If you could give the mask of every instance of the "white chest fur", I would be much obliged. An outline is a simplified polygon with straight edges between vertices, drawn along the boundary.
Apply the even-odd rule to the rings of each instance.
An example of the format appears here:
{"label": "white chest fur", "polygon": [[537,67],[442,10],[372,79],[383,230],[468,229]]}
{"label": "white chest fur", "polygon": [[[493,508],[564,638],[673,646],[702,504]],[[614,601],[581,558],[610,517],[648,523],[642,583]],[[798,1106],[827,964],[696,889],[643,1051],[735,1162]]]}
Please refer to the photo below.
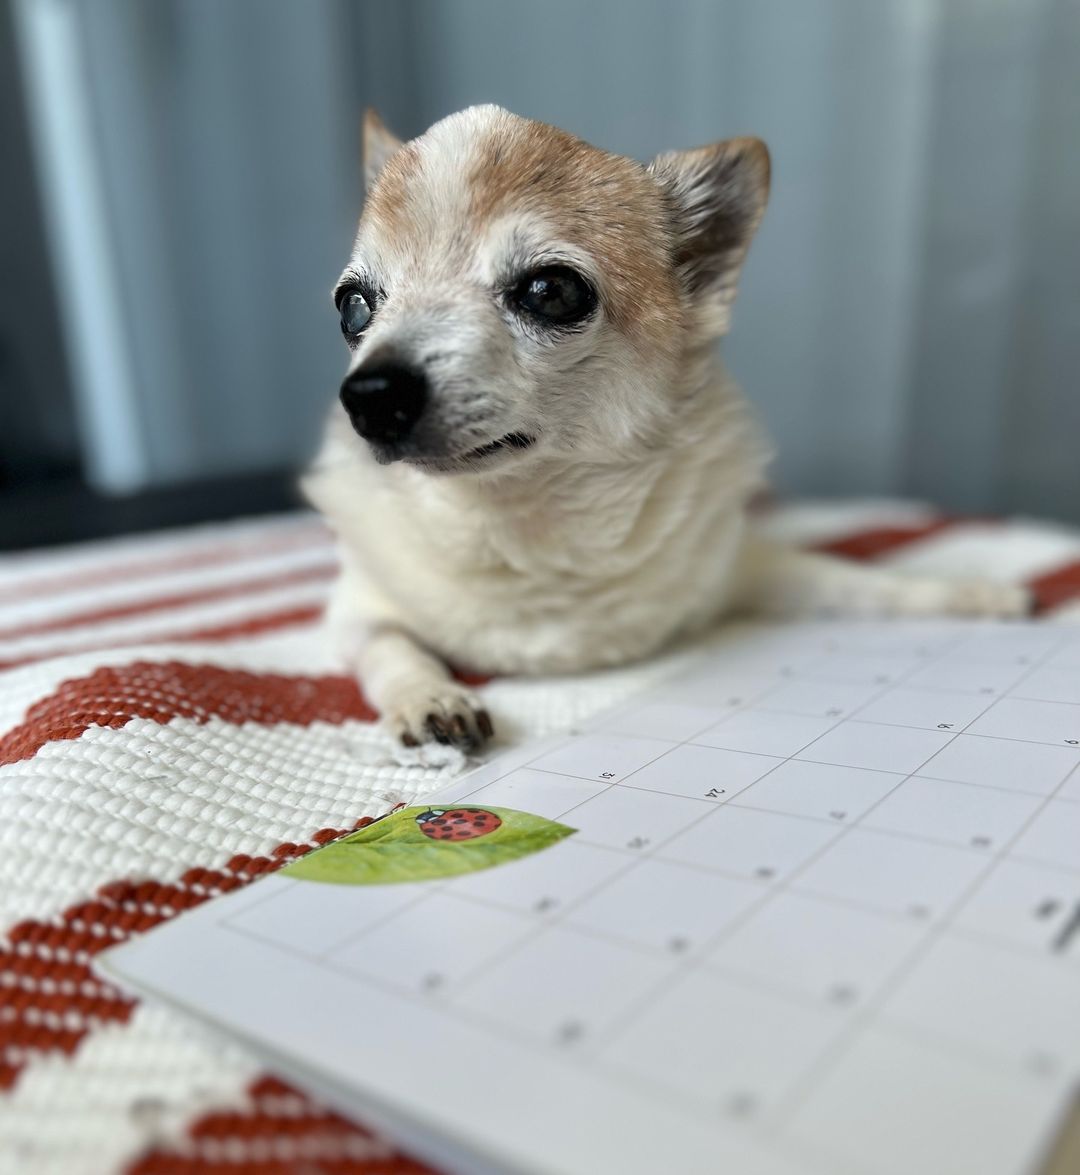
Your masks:
{"label": "white chest fur", "polygon": [[633,464],[554,461],[520,480],[511,476],[488,479],[433,478],[406,467],[379,468],[358,455],[354,439],[336,425],[306,488],[341,538],[345,568],[335,607],[340,612],[401,624],[450,662],[492,672],[563,672],[622,662],[650,653],[680,632],[702,626],[723,610],[744,528],[744,504],[761,479],[766,453],[750,420],[729,401],[696,413],[695,436]]}

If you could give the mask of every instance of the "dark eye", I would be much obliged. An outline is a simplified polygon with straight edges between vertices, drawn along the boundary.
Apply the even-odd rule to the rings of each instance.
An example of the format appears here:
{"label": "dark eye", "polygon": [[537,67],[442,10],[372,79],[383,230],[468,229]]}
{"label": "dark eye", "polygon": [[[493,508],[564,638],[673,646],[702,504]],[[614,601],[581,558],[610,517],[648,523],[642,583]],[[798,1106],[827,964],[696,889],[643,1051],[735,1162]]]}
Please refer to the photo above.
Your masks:
{"label": "dark eye", "polygon": [[556,324],[569,324],[577,322],[589,316],[596,305],[596,295],[591,285],[577,272],[565,266],[550,266],[535,270],[524,278],[515,289],[512,296],[519,307],[532,314]]}
{"label": "dark eye", "polygon": [[341,330],[347,336],[354,336],[359,334],[364,328],[372,317],[372,310],[369,303],[362,294],[354,290],[344,294],[339,302],[339,310],[341,318]]}

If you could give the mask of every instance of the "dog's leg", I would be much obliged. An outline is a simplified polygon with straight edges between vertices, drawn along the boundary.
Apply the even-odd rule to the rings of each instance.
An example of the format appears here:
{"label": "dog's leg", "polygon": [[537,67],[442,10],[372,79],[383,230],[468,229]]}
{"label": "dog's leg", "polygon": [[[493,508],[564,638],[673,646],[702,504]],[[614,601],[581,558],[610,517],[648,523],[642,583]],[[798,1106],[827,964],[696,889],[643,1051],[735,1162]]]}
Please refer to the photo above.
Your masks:
{"label": "dog's leg", "polygon": [[952,579],[905,575],[900,572],[773,544],[751,537],[742,552],[732,605],[736,610],[777,617],[845,615],[854,617],[919,616],[1020,617],[1030,612],[1030,595],[1021,587],[974,579]]}
{"label": "dog's leg", "polygon": [[394,734],[406,745],[412,746],[431,739],[467,750],[476,749],[494,734],[491,719],[471,691],[453,680],[445,664],[425,649],[405,630],[378,624],[370,632],[359,653],[358,671],[366,693]]}
{"label": "dog's leg", "polygon": [[326,618],[339,655],[343,654],[361,682],[367,696],[393,734],[409,747],[433,740],[467,751],[476,749],[494,734],[491,719],[474,694],[467,688],[454,681],[445,663],[423,646],[377,597],[361,579],[345,570],[335,586]]}

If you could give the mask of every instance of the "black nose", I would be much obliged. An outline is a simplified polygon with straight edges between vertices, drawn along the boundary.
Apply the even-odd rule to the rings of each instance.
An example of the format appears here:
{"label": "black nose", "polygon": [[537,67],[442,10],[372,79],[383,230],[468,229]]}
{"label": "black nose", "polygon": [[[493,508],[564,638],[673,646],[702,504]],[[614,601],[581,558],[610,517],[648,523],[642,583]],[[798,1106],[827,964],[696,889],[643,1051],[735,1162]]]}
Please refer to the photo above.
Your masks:
{"label": "black nose", "polygon": [[422,415],[428,398],[427,382],[423,375],[400,364],[383,363],[370,367],[361,367],[346,378],[340,390],[340,399],[356,432],[366,440],[385,443],[399,442],[408,435]]}

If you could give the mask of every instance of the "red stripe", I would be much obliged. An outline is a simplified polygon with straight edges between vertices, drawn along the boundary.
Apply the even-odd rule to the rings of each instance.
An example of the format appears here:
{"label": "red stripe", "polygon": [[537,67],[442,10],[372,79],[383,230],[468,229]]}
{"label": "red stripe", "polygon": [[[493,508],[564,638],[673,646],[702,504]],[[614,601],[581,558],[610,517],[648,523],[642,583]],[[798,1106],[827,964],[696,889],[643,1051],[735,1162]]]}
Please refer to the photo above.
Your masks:
{"label": "red stripe", "polygon": [[857,560],[872,560],[936,534],[955,525],[960,521],[971,521],[952,518],[941,518],[930,522],[916,525],[880,527],[860,531],[844,537],[813,545],[813,549],[825,553]]}
{"label": "red stripe", "polygon": [[397,1152],[389,1143],[312,1102],[309,1098],[275,1077],[265,1076],[252,1083],[247,1092],[247,1105],[241,1109],[226,1108],[205,1113],[189,1126],[187,1139],[180,1143],[156,1145],[127,1168],[126,1175],[297,1175],[304,1171],[316,1175],[433,1175],[432,1169]]}
{"label": "red stripe", "polygon": [[293,676],[228,669],[216,665],[139,661],[120,667],[101,667],[87,676],[64,681],[54,692],[31,706],[24,721],[0,738],[0,764],[30,759],[47,743],[78,738],[90,727],[119,729],[137,717],[163,724],[180,717],[206,724],[212,717],[236,724],[251,722],[269,725],[285,722],[307,726],[316,721],[340,724],[346,720],[373,721],[377,715],[360,693],[356,680],[349,676]]}
{"label": "red stripe", "polygon": [[1038,614],[1060,606],[1072,600],[1080,599],[1080,559],[1069,563],[1052,571],[1030,579],[1027,584],[1034,598],[1034,610]]}
{"label": "red stripe", "polygon": [[302,605],[243,619],[192,629],[102,641],[98,640],[7,660],[0,660],[0,670],[10,669],[51,659],[105,649],[113,650],[133,645],[204,641],[213,642],[258,635],[267,632],[313,623],[321,616],[324,607],[320,605]]}
{"label": "red stripe", "polygon": [[[984,518],[962,518],[952,517],[914,526],[900,526],[873,528],[813,546],[820,552],[853,559],[869,561],[925,539],[964,522],[988,523],[995,520]],[[1041,614],[1080,597],[1080,560],[1075,560],[1049,572],[1028,579],[1025,584],[1033,595],[1033,613]]]}
{"label": "red stripe", "polygon": [[83,569],[76,566],[69,571],[18,582],[0,589],[0,604],[31,598],[37,598],[117,582],[263,557],[289,550],[331,545],[329,532],[313,521],[302,532],[279,536],[270,535],[256,545],[249,541],[236,541],[156,559],[148,559]]}
{"label": "red stripe", "polygon": [[24,624],[0,630],[0,640],[16,640],[41,634],[112,621],[246,595],[298,584],[331,579],[338,570],[337,562],[332,562],[311,567],[220,585],[111,605],[34,623]]}

